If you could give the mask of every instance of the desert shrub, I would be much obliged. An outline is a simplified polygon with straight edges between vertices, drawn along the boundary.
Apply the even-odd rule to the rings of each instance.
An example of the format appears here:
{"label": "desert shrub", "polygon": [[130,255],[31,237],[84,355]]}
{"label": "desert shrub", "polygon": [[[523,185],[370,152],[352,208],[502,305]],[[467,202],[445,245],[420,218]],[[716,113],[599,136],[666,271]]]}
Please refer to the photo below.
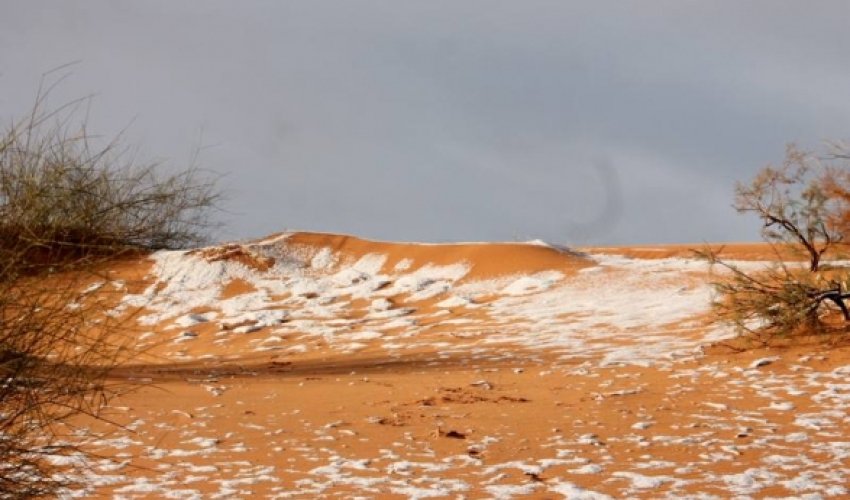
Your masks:
{"label": "desert shrub", "polygon": [[0,283],[0,498],[23,498],[48,495],[60,487],[72,484],[70,470],[55,460],[65,457],[85,456],[73,444],[66,441],[66,430],[60,426],[74,416],[85,414],[97,417],[108,396],[119,387],[108,387],[107,379],[108,372],[129,354],[128,345],[117,336],[118,321],[102,314],[102,305],[95,300],[93,292],[86,293],[82,285],[87,282],[83,275],[76,273],[72,276],[56,275],[47,282],[43,276],[26,278],[15,282]]}
{"label": "desert shrub", "polygon": [[750,270],[721,258],[719,252],[710,248],[698,253],[711,263],[725,269],[724,277],[713,283],[717,294],[714,307],[719,319],[735,326],[740,332],[768,337],[785,336],[797,333],[821,333],[827,330],[846,329],[850,323],[850,314],[846,305],[850,272],[834,262],[824,261],[826,256],[842,244],[848,227],[841,222],[848,219],[848,197],[840,195],[850,180],[840,161],[842,156],[831,155],[821,158],[789,145],[783,165],[763,168],[750,183],[737,185],[734,207],[741,213],[754,213],[762,223],[761,237],[774,249],[776,260],[765,268]]}
{"label": "desert shrub", "polygon": [[827,223],[834,232],[844,235],[850,235],[850,170],[846,167],[850,159],[850,147],[844,143],[837,142],[829,144],[827,152],[825,156],[826,164],[821,175],[821,185],[825,195],[833,202],[833,210],[828,214]]}
{"label": "desert shrub", "polygon": [[161,176],[155,164],[139,163],[117,139],[97,147],[98,139],[87,134],[81,100],[48,111],[45,105],[46,92],[39,90],[31,113],[10,125],[0,137],[0,497],[28,497],[49,495],[68,482],[70,476],[60,474],[67,464],[57,464],[57,457],[76,455],[76,448],[64,440],[59,429],[71,418],[85,413],[96,417],[111,393],[107,382],[109,372],[130,354],[120,322],[108,313],[111,304],[96,287],[86,288],[100,278],[97,270],[109,260],[126,254],[195,244],[204,239],[209,213],[217,196],[213,185],[195,167],[178,174]]}
{"label": "desert shrub", "polygon": [[12,257],[30,256],[32,265],[44,260],[54,263],[57,258],[77,258],[117,254],[128,250],[176,248],[202,243],[209,225],[207,217],[217,198],[214,184],[197,167],[175,174],[162,176],[156,163],[142,163],[117,139],[100,146],[98,138],[90,136],[80,116],[82,100],[53,110],[44,109],[44,95],[40,92],[32,111],[24,119],[12,124],[0,138],[0,246]]}

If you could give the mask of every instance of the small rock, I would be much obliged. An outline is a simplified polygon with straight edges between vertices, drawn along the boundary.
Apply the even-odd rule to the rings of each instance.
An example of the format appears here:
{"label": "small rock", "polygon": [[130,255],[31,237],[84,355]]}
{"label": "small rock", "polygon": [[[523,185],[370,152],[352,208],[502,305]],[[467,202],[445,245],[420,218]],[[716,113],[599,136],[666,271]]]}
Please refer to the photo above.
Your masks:
{"label": "small rock", "polygon": [[761,358],[754,360],[749,366],[750,369],[754,369],[769,365],[776,361],[780,359],[777,355],[772,357]]}
{"label": "small rock", "polygon": [[454,430],[450,430],[450,431],[444,433],[443,436],[448,438],[459,439],[466,439],[466,434]]}
{"label": "small rock", "polygon": [[739,429],[738,433],[736,434],[736,438],[744,438],[749,437],[750,433],[752,432],[752,428],[746,427]]}

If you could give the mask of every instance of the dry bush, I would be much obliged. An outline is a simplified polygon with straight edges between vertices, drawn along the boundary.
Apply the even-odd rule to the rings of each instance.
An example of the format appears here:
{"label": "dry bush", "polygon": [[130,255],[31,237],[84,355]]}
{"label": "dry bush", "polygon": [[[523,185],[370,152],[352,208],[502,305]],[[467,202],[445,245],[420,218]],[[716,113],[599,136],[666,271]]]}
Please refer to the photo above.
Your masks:
{"label": "dry bush", "polygon": [[827,220],[832,230],[841,234],[850,235],[850,170],[846,167],[850,161],[850,146],[843,143],[831,143],[827,154],[824,159],[825,166],[821,175],[820,183],[825,194],[833,203],[834,207]]}
{"label": "dry bush", "polygon": [[31,264],[46,263],[54,264],[58,258],[67,261],[142,249],[180,248],[202,243],[209,227],[208,216],[218,197],[214,183],[195,167],[173,175],[160,175],[157,163],[140,163],[120,141],[120,137],[98,147],[99,139],[88,134],[81,113],[86,100],[79,100],[53,110],[45,109],[47,91],[40,89],[31,113],[7,129],[0,139],[0,249],[15,258],[21,258],[21,248],[27,249]]}
{"label": "dry bush", "polygon": [[722,266],[727,272],[713,284],[717,296],[713,304],[717,320],[733,325],[739,332],[758,338],[770,339],[777,336],[784,337],[803,333],[810,334],[845,329],[850,318],[845,302],[850,296],[848,292],[847,272],[843,270],[822,268],[814,273],[797,262],[786,262],[778,261],[758,271],[745,271],[738,265],[721,259],[718,252],[709,249],[699,253],[712,264]]}
{"label": "dry bush", "polygon": [[[762,239],[774,248],[776,260],[766,268],[751,272],[721,258],[718,251],[708,249],[697,253],[710,262],[727,270],[724,277],[714,283],[717,296],[714,307],[719,320],[734,325],[740,332],[769,338],[800,333],[818,333],[847,330],[850,325],[850,312],[845,302],[849,297],[850,271],[824,259],[842,243],[849,227],[840,222],[848,219],[848,196],[839,195],[840,189],[850,187],[850,179],[843,166],[789,146],[784,163],[779,168],[767,167],[761,170],[750,184],[738,184],[736,191],[735,208],[741,213],[753,213],[762,221]],[[789,250],[795,258],[788,260]]]}
{"label": "dry bush", "polygon": [[110,393],[106,384],[108,373],[130,353],[120,339],[122,325],[107,313],[112,304],[103,300],[103,291],[85,290],[97,277],[97,268],[118,256],[162,248],[182,247],[201,242],[208,227],[207,216],[216,199],[213,183],[204,179],[196,168],[171,176],[160,176],[155,165],[138,163],[116,139],[99,148],[93,145],[98,141],[87,134],[79,100],[51,111],[44,106],[49,89],[40,88],[31,114],[13,124],[0,137],[0,497],[29,497],[49,495],[68,482],[54,460],[75,448],[62,440],[58,428],[72,417],[87,414],[97,417]]}
{"label": "dry bush", "polygon": [[105,305],[97,299],[95,289],[86,291],[84,285],[91,282],[92,274],[76,271],[68,274],[61,273],[48,277],[38,275],[0,283],[0,496],[17,498],[47,495],[70,482],[56,465],[55,458],[79,454],[76,447],[64,441],[64,432],[59,426],[71,417],[86,414],[97,417],[113,388],[108,388],[106,382],[109,371],[126,358],[130,351],[115,333],[120,326],[117,320],[103,314]]}

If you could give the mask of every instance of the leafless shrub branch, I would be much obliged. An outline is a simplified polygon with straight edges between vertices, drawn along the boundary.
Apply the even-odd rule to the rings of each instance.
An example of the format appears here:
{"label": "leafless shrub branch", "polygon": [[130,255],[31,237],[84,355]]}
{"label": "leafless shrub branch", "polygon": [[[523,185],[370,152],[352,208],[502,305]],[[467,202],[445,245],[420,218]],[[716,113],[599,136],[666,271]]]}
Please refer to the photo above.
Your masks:
{"label": "leafless shrub branch", "polygon": [[[827,163],[811,154],[789,145],[784,163],[778,168],[768,166],[761,170],[749,184],[738,184],[734,207],[741,213],[753,213],[762,221],[762,238],[775,249],[776,261],[759,271],[746,271],[739,265],[722,259],[719,252],[708,247],[696,254],[726,272],[714,284],[717,297],[713,306],[719,320],[733,325],[742,333],[750,335],[785,336],[803,332],[821,333],[828,329],[847,329],[850,324],[850,313],[846,302],[850,297],[850,272],[845,268],[825,261],[825,256],[842,245],[849,226],[840,222],[850,220],[850,178],[843,164]],[[794,255],[805,261],[806,265],[794,259]],[[844,157],[833,156],[833,160]]]}
{"label": "leafless shrub branch", "polygon": [[97,270],[113,258],[155,249],[182,247],[202,242],[209,226],[208,214],[218,197],[213,184],[196,166],[176,175],[160,175],[156,164],[140,164],[116,138],[100,148],[79,119],[83,99],[49,110],[45,99],[58,80],[46,86],[43,80],[30,113],[0,134],[0,497],[36,497],[49,495],[67,483],[68,477],[57,473],[56,458],[78,451],[61,439],[58,427],[77,415],[101,417],[99,413],[111,393],[106,382],[108,373],[133,353],[120,321],[108,313],[112,305],[103,290],[87,289],[95,280],[109,282]]}

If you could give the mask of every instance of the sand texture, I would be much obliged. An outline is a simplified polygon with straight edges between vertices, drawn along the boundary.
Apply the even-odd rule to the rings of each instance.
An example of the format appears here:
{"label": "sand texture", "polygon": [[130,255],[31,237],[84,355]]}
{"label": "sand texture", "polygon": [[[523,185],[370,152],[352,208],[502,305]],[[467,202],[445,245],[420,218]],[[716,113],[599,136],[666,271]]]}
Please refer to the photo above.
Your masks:
{"label": "sand texture", "polygon": [[[114,374],[114,383],[131,383],[132,390],[111,400],[105,414],[120,427],[85,418],[75,419],[71,438],[100,457],[56,457],[57,462],[86,460],[88,488],[66,490],[65,496],[132,498],[682,498],[847,497],[850,474],[850,349],[820,344],[739,351],[725,345],[734,332],[710,322],[711,289],[707,263],[694,259],[688,246],[569,249],[533,243],[427,245],[372,242],[345,236],[288,232],[262,240],[189,251],[161,252],[113,268],[101,288],[114,291],[112,315],[126,318],[126,332],[140,353]],[[728,254],[754,269],[772,255],[763,246],[729,245]]]}

